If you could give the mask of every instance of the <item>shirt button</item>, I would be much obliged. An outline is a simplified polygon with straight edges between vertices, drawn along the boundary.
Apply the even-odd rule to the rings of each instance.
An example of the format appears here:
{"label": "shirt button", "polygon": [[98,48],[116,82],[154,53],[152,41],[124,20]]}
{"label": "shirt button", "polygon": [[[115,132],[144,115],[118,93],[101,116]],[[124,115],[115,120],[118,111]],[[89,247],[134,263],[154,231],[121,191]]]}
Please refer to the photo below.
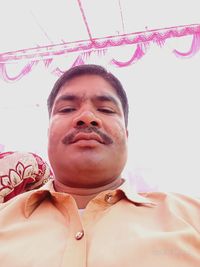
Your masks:
{"label": "shirt button", "polygon": [[83,231],[78,231],[75,236],[76,240],[80,240],[84,235],[84,231],[82,230]]}
{"label": "shirt button", "polygon": [[109,193],[105,195],[105,201],[109,203],[113,203],[112,202],[113,197],[111,193]]}

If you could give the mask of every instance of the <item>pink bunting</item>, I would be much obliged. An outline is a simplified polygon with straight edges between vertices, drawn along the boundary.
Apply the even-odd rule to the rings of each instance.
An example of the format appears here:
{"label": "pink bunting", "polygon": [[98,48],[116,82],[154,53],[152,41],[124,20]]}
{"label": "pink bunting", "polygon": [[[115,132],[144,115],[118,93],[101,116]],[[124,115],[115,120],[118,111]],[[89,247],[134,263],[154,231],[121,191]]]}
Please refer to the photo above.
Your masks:
{"label": "pink bunting", "polygon": [[138,44],[136,49],[133,55],[130,60],[129,60],[125,62],[121,62],[114,59],[110,62],[113,64],[119,67],[125,67],[130,65],[136,62],[140,59],[145,55],[145,51],[143,51],[147,49],[144,49],[144,45],[142,44]]}
{"label": "pink bunting", "polygon": [[176,56],[179,57],[184,57],[186,58],[194,56],[200,49],[200,33],[197,33],[193,35],[193,38],[191,46],[188,52],[180,52],[175,49],[174,51],[173,51]]}
{"label": "pink bunting", "polygon": [[[200,50],[200,24],[196,24],[159,29],[127,34],[112,36],[101,38],[92,39],[88,24],[87,23],[90,39],[85,41],[79,41],[46,46],[42,47],[31,48],[10,52],[0,54],[0,77],[7,82],[13,82],[20,79],[32,71],[33,68],[37,65],[39,61],[43,61],[46,69],[48,69],[54,59],[58,56],[63,56],[73,52],[79,53],[75,61],[70,66],[74,66],[87,63],[92,53],[98,53],[99,56],[105,55],[108,49],[114,47],[123,47],[126,45],[137,45],[136,49],[132,57],[127,61],[119,61],[115,59],[112,59],[111,63],[118,67],[125,67],[135,63],[145,55],[147,51],[147,46],[149,47],[151,42],[153,42],[160,46],[163,46],[168,38],[180,37],[190,35],[194,37],[189,51],[183,53],[176,50],[172,51],[176,56],[185,58],[193,56]],[[30,60],[17,75],[13,76],[9,74],[6,68],[6,63],[16,63],[22,60]],[[51,72],[59,77],[64,71],[57,67]],[[84,19],[84,12],[80,1],[78,1],[83,17]]]}
{"label": "pink bunting", "polygon": [[4,80],[8,82],[12,82],[16,81],[20,79],[24,76],[28,74],[33,68],[34,67],[38,64],[38,61],[31,61],[31,62],[25,65],[25,66],[18,75],[12,77],[8,75],[6,68],[6,64],[4,63],[0,63],[0,77],[4,79]]}

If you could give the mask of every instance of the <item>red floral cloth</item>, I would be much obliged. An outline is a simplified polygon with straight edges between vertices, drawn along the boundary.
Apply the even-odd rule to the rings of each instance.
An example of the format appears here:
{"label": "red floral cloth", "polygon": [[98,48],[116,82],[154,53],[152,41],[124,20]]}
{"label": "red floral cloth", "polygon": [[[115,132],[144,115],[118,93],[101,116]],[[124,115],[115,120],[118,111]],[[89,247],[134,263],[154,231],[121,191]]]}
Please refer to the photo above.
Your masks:
{"label": "red floral cloth", "polygon": [[0,203],[5,202],[17,195],[30,190],[38,188],[49,180],[53,178],[53,174],[49,166],[41,157],[36,154],[29,152],[5,152],[0,154]]}

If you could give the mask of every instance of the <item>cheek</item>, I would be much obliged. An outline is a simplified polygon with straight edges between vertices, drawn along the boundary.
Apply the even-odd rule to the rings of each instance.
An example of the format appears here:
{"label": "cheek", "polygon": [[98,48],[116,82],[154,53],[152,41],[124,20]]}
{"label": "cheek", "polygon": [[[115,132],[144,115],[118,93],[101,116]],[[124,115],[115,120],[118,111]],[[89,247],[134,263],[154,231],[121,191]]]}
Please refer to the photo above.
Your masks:
{"label": "cheek", "polygon": [[62,124],[59,120],[53,119],[55,120],[51,120],[49,126],[48,136],[49,142],[50,143],[52,142],[53,143],[60,139],[64,133],[65,129],[66,130],[63,123]]}
{"label": "cheek", "polygon": [[127,142],[127,135],[125,127],[123,123],[116,121],[118,122],[112,122],[112,127],[110,131],[111,134],[113,139],[114,139],[115,143],[120,145],[122,144],[126,144]]}

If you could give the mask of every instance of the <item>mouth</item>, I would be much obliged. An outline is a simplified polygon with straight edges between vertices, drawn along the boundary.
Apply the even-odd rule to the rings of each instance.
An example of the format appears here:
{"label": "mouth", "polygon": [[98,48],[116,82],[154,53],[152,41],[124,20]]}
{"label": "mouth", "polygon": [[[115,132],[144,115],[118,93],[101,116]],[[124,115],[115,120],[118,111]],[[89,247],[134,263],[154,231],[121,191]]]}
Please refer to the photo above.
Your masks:
{"label": "mouth", "polygon": [[98,135],[95,133],[84,133],[80,132],[82,133],[77,133],[75,137],[74,138],[71,143],[74,144],[72,143],[76,143],[82,141],[88,142],[93,141],[95,141],[99,143],[104,144],[104,142],[102,138]]}
{"label": "mouth", "polygon": [[74,143],[74,144],[79,142],[80,145],[80,141],[81,142],[85,144],[89,144],[89,142],[95,144],[99,143],[100,144],[109,145],[113,144],[113,140],[109,136],[98,129],[95,128],[97,127],[89,127],[85,129],[79,129],[75,130],[68,134],[63,138],[62,143],[65,145],[69,145]]}

